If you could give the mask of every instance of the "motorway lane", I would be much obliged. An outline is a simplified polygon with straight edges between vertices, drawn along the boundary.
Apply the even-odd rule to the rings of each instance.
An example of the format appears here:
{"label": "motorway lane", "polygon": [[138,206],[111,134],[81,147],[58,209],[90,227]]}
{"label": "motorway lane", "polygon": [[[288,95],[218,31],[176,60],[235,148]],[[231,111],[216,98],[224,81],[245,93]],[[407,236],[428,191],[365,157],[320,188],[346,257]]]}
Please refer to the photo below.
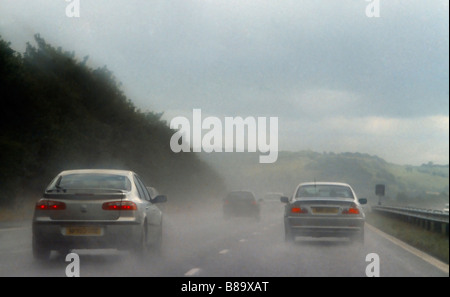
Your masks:
{"label": "motorway lane", "polygon": [[[284,276],[294,277],[347,276],[364,277],[367,264],[365,255],[376,252],[380,258],[380,276],[440,276],[449,277],[446,273],[366,227],[366,241],[364,245],[337,239],[302,239],[287,245],[283,239],[282,208],[276,207],[271,209],[263,209],[263,216],[260,222],[245,218],[240,218],[223,221],[220,209],[176,214],[172,212],[166,213],[164,219],[164,251],[161,257],[153,257],[147,261],[143,261],[132,254],[113,250],[75,250],[80,256],[80,276],[169,276],[265,277]],[[0,229],[0,276],[65,276],[66,265],[64,256],[55,252],[47,263],[39,263],[34,260],[31,253],[31,223],[27,222],[21,225]]]}

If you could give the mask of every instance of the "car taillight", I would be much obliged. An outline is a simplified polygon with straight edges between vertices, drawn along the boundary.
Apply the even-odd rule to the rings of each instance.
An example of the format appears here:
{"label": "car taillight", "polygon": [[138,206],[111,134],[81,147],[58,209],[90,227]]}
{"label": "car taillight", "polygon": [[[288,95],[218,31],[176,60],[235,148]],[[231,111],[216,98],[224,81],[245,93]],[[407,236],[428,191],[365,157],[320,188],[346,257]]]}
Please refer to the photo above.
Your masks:
{"label": "car taillight", "polygon": [[35,208],[39,210],[62,210],[66,209],[66,205],[64,202],[41,199],[36,204]]}
{"label": "car taillight", "polygon": [[353,215],[351,214],[355,215],[360,214],[360,212],[358,208],[350,207],[352,208],[344,209],[342,212],[342,214],[349,214]]}
{"label": "car taillight", "polygon": [[137,210],[137,207],[135,203],[130,201],[114,201],[112,202],[107,202],[103,203],[102,208],[104,210]]}
{"label": "car taillight", "polygon": [[294,207],[291,208],[291,213],[300,214],[304,214],[308,213],[308,210],[306,208],[294,206]]}

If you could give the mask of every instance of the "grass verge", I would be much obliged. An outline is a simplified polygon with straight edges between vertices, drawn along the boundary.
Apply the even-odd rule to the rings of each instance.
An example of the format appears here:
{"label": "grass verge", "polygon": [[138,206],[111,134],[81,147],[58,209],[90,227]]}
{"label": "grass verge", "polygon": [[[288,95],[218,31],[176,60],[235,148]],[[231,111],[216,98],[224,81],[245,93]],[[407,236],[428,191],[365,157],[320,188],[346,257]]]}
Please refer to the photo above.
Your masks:
{"label": "grass verge", "polygon": [[23,221],[27,221],[31,220],[33,215],[34,207],[36,201],[32,200],[34,201],[29,200],[31,201],[22,202],[22,203],[11,206],[5,207],[7,206],[0,206],[0,222],[10,222]]}
{"label": "grass verge", "polygon": [[366,215],[366,221],[370,224],[384,232],[397,238],[422,251],[431,255],[448,264],[449,262],[449,237],[444,234],[436,232],[428,231],[421,227],[413,224],[378,213],[372,212],[367,214]]}

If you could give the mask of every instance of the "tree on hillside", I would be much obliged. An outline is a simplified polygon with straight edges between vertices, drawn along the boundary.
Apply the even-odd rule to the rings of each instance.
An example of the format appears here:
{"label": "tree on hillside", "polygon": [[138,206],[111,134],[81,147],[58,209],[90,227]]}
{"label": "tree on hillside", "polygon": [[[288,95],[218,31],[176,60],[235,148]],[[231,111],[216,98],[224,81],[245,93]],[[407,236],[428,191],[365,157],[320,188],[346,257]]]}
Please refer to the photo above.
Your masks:
{"label": "tree on hillside", "polygon": [[[173,132],[165,122],[161,121],[161,113],[141,112],[123,92],[113,73],[106,66],[96,69],[92,69],[86,66],[86,58],[81,62],[77,60],[73,52],[65,52],[48,44],[41,36],[35,35],[36,47],[28,43],[24,55],[19,54],[10,48],[10,44],[0,39],[0,94],[2,110],[0,137],[0,180],[3,190],[13,191],[19,188],[42,189],[56,173],[62,170],[74,168],[110,168],[129,169],[138,172],[148,183],[169,193],[178,187],[183,193],[198,196],[198,190],[203,187],[221,187],[221,181],[217,174],[204,164],[193,154],[175,154],[170,149],[170,138]],[[12,195],[2,195],[0,202],[8,198]]]}

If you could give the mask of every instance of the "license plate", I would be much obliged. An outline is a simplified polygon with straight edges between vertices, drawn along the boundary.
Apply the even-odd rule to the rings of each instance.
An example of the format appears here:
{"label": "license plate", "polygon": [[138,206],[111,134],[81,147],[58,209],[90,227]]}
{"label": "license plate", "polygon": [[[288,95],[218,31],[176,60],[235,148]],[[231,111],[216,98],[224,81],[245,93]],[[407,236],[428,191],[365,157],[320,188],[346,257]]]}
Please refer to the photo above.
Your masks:
{"label": "license plate", "polygon": [[70,226],[72,227],[67,227],[63,229],[63,234],[67,236],[99,236],[103,235],[103,230],[101,227],[85,226]]}
{"label": "license plate", "polygon": [[313,207],[312,210],[314,214],[336,214],[340,211],[339,210],[338,208],[326,207]]}

